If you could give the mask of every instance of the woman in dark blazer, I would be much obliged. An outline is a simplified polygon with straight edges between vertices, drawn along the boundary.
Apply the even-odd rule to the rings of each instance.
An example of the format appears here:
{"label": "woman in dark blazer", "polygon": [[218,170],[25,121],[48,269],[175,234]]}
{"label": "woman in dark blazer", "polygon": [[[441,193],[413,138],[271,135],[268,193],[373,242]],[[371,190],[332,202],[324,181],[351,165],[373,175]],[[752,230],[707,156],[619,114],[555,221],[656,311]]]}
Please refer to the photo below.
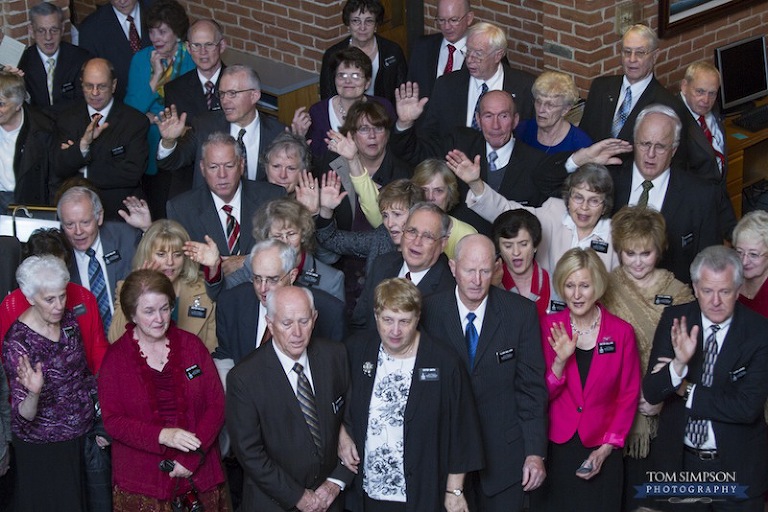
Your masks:
{"label": "woman in dark blazer", "polygon": [[449,511],[467,507],[463,492],[464,474],[481,468],[483,461],[479,422],[466,370],[453,352],[447,350],[418,330],[421,307],[421,294],[413,283],[400,277],[383,280],[376,288],[374,302],[377,330],[360,333],[348,341],[352,380],[352,392],[349,409],[354,446],[349,445],[347,435],[340,443],[344,463],[358,468],[354,489],[347,499],[347,508],[357,511],[417,512],[442,510],[444,504]]}
{"label": "woman in dark blazer", "polygon": [[332,65],[332,58],[335,53],[350,46],[358,47],[369,56],[373,64],[372,85],[366,92],[367,94],[386,98],[393,104],[395,103],[394,90],[407,80],[407,64],[403,51],[397,43],[376,35],[376,28],[383,23],[384,9],[379,0],[347,0],[342,11],[342,18],[344,25],[350,28],[350,37],[346,38],[329,48],[323,56],[320,80],[320,99],[327,99],[337,94]]}

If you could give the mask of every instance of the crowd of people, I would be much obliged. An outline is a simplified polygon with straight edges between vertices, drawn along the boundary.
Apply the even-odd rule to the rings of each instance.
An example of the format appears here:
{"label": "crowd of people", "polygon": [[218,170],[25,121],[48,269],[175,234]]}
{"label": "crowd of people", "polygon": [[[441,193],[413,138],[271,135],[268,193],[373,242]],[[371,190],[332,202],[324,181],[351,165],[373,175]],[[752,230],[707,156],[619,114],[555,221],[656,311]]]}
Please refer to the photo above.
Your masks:
{"label": "crowd of people", "polygon": [[[716,103],[721,77],[710,62],[691,63],[674,93],[653,76],[660,42],[648,25],[633,25],[620,40],[621,74],[593,78],[580,123],[567,116],[580,96],[571,75],[552,69],[533,77],[510,62],[503,28],[476,19],[468,0],[437,0],[436,32],[412,42],[409,61],[398,44],[376,34],[385,16],[380,0],[346,0],[340,15],[350,35],[327,49],[322,60],[318,103],[297,109],[290,127],[257,109],[262,85],[257,69],[221,60],[227,38],[215,19],[194,19],[178,0],[111,0],[79,24],[79,47],[63,41],[64,15],[59,6],[43,1],[28,11],[32,44],[17,67],[0,73],[0,210],[14,204],[55,206],[62,228],[33,232],[0,310],[0,510],[102,511],[501,512],[687,510],[684,498],[695,498],[697,510],[761,512],[768,487],[768,213],[755,210],[738,221],[728,197],[725,129]],[[654,475],[733,475],[740,492],[683,496],[645,488]]]}

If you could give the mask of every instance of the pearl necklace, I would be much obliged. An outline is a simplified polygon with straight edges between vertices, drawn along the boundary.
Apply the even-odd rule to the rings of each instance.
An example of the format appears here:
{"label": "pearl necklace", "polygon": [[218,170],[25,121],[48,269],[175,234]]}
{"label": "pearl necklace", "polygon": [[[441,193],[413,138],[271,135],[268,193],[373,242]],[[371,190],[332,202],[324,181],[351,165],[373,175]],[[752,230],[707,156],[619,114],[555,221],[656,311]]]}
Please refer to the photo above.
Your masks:
{"label": "pearl necklace", "polygon": [[341,97],[337,95],[337,107],[341,117],[342,121],[346,121],[347,112],[343,107],[341,103]]}
{"label": "pearl necklace", "polygon": [[570,324],[573,332],[580,336],[584,336],[589,334],[593,332],[599,323],[601,316],[601,312],[598,307],[596,317],[592,323],[587,329],[583,330],[579,330],[576,325],[572,316],[570,318]]}

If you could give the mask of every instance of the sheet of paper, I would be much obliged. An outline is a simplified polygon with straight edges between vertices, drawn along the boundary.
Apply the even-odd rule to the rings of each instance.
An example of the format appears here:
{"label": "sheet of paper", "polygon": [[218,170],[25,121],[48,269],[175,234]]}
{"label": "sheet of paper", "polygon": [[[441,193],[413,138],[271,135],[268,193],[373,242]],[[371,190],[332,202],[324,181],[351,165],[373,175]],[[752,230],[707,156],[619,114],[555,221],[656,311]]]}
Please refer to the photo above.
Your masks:
{"label": "sheet of paper", "polygon": [[26,48],[24,44],[6,35],[5,35],[0,43],[0,64],[18,67],[22,55]]}

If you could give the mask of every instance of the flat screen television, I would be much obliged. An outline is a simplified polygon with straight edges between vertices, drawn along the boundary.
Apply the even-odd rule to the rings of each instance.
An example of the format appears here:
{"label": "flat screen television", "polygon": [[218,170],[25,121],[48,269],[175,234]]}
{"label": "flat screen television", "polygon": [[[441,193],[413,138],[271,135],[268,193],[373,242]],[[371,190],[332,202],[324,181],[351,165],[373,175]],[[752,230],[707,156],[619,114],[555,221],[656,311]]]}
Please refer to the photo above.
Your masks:
{"label": "flat screen television", "polygon": [[757,36],[741,40],[715,49],[715,63],[721,74],[721,84],[720,97],[723,110],[733,110],[737,107],[750,103],[755,100],[768,95],[768,59],[766,55],[766,36]]}

